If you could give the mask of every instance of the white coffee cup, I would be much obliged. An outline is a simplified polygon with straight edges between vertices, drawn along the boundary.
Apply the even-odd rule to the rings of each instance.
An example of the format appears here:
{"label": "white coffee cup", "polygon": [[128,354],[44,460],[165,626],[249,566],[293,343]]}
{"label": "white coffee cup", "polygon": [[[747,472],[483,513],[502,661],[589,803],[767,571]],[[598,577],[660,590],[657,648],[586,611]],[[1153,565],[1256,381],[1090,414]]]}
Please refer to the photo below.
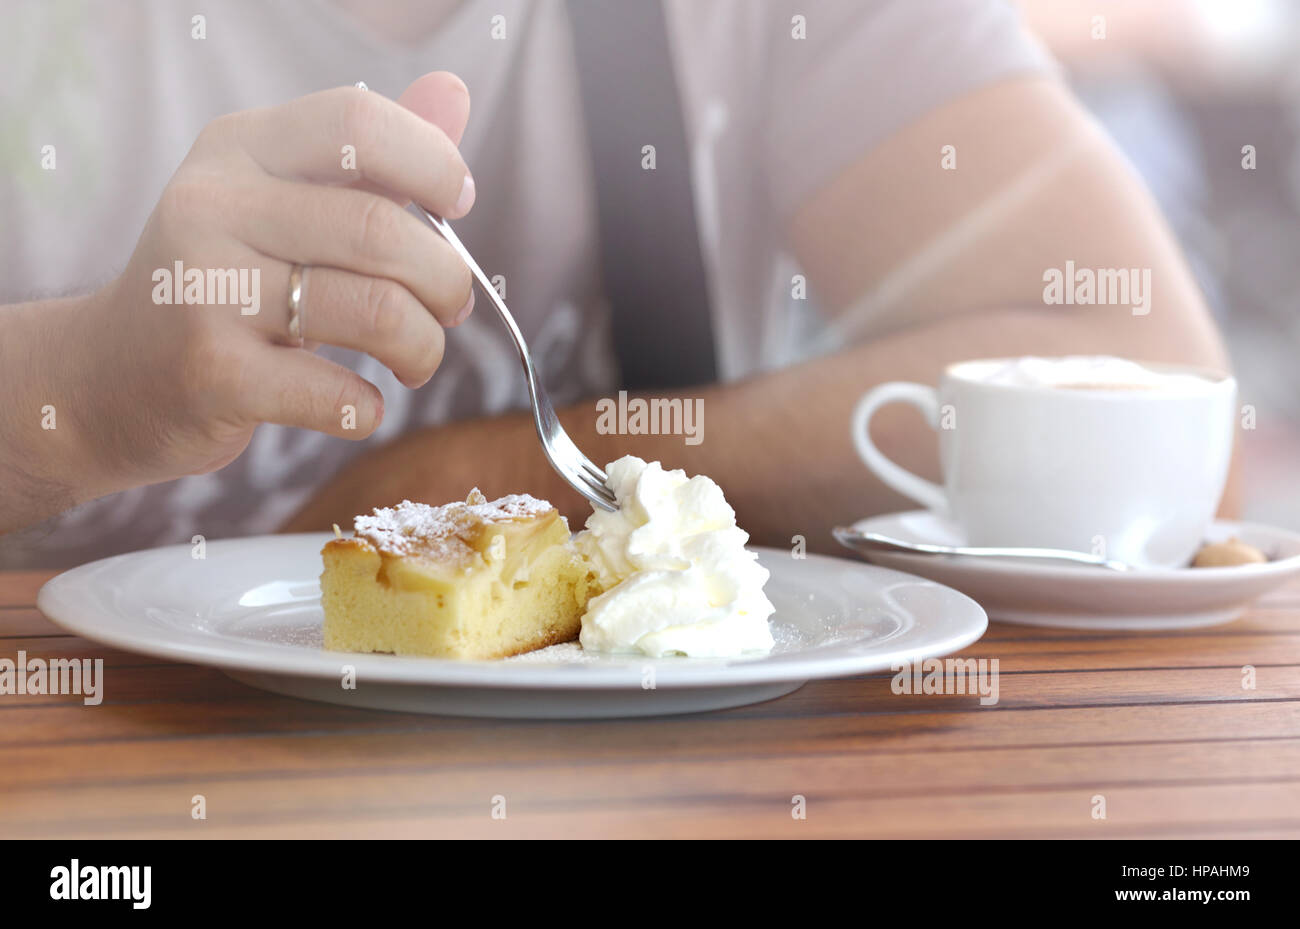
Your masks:
{"label": "white coffee cup", "polygon": [[[936,388],[896,381],[874,387],[860,400],[852,420],[852,438],[863,461],[887,486],[956,522],[969,545],[1044,547],[1090,552],[1137,565],[1178,566],[1187,564],[1200,545],[1221,499],[1231,457],[1236,415],[1236,381],[1228,375],[1189,367],[1138,363],[1106,357],[974,360],[949,365]],[[921,478],[886,458],[869,438],[869,421],[877,409],[895,401],[915,405],[938,433],[943,486]]]}

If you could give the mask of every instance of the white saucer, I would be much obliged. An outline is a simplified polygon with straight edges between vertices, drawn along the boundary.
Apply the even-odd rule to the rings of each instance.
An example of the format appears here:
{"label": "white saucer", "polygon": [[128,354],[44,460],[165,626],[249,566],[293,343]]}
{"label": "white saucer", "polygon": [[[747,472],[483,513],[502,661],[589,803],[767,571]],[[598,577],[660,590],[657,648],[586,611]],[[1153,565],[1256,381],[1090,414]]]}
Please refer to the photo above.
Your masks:
{"label": "white saucer", "polygon": [[[1256,597],[1300,574],[1300,534],[1254,523],[1215,521],[1207,535],[1207,541],[1219,541],[1235,536],[1261,550],[1273,560],[1267,563],[1218,568],[1152,568],[1123,573],[1061,563],[1030,563],[1023,560],[921,555],[880,551],[866,555],[872,562],[916,574],[963,591],[982,605],[992,619],[1024,624],[1093,629],[1158,629],[1197,627],[1227,622],[1239,617]],[[916,510],[859,520],[853,528],[906,541],[950,545],[966,544],[960,529],[949,520],[930,511]]]}
{"label": "white saucer", "polygon": [[[453,715],[552,718],[637,716],[700,711],[755,703],[789,693],[808,680],[890,670],[898,662],[952,654],[978,639],[988,626],[985,612],[968,597],[933,582],[855,561],[812,555],[796,560],[788,550],[755,549],[772,576],[765,590],[777,609],[772,619],[777,646],[771,655],[728,660],[594,655],[570,644],[502,661],[471,662],[324,651],[321,644],[320,549],[331,535],[260,536],[207,543],[205,559],[195,561],[187,544],[116,556],[59,574],[41,589],[36,605],[48,618],[73,633],[121,649],[184,662],[216,666],[240,681],[278,693],[344,705]],[[355,669],[356,689],[342,688],[345,665]]]}

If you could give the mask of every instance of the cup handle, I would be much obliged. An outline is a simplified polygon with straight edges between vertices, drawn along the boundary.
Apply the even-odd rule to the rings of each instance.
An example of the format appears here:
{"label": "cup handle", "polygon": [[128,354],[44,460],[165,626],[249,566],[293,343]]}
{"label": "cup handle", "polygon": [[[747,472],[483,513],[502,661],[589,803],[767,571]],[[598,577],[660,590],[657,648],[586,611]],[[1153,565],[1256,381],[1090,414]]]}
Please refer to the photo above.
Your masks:
{"label": "cup handle", "polygon": [[910,403],[921,411],[932,429],[938,430],[938,402],[936,390],[930,386],[906,382],[887,382],[872,389],[859,401],[852,417],[852,438],[856,449],[866,466],[891,488],[930,509],[941,513],[947,511],[947,498],[944,489],[937,484],[913,474],[887,458],[871,441],[869,433],[869,420],[880,407],[893,402]]}

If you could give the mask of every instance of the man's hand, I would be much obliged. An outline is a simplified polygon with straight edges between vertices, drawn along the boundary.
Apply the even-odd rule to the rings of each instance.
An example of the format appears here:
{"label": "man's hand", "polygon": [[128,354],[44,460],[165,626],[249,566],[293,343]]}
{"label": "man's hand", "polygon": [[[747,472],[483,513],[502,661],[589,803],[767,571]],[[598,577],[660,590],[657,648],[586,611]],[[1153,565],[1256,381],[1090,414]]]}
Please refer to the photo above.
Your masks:
{"label": "man's hand", "polygon": [[419,386],[431,377],[444,355],[443,327],[460,323],[473,308],[470,272],[443,239],[402,208],[411,199],[447,217],[462,217],[474,203],[475,186],[457,148],[470,109],[465,86],[451,74],[434,73],[413,84],[398,103],[353,87],[324,91],[283,105],[221,117],[206,127],[164,190],[122,275],[90,297],[0,308],[0,387],[6,398],[0,421],[0,531],[11,530],[75,503],[113,491],[221,468],[243,452],[257,423],[279,423],[357,440],[371,434],[383,417],[383,399],[376,387],[351,371],[295,346],[290,330],[289,290],[293,265],[307,266],[301,338],[365,352],[388,366],[404,385]]}

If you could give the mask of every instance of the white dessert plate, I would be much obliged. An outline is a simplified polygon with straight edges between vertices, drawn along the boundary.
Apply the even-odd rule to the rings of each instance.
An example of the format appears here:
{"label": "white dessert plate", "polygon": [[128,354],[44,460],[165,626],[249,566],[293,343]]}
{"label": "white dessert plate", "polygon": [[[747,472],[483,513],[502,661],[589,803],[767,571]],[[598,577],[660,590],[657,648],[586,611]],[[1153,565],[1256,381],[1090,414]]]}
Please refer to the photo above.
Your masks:
{"label": "white dessert plate", "polygon": [[[871,562],[917,574],[964,592],[981,604],[993,620],[1048,626],[1096,629],[1159,629],[1188,628],[1223,623],[1238,618],[1258,596],[1300,574],[1300,534],[1278,528],[1246,522],[1215,521],[1208,532],[1206,541],[1221,541],[1233,536],[1262,550],[1271,560],[1266,563],[1216,568],[1144,568],[1122,573],[1058,562],[1037,563],[1026,560],[872,552],[868,556]],[[951,520],[930,511],[915,510],[866,518],[853,525],[858,531],[878,533],[904,541],[949,545],[965,545],[963,533]]]}
{"label": "white dessert plate", "polygon": [[[501,661],[463,661],[334,652],[322,648],[319,551],[330,535],[311,534],[256,537],[208,542],[205,559],[193,559],[190,545],[178,545],[112,557],[62,573],[42,587],[36,603],[43,614],[68,631],[116,648],[183,662],[215,666],[241,682],[282,694],[351,706],[453,715],[534,718],[620,717],[692,712],[751,704],[790,693],[809,680],[890,670],[897,663],[950,654],[977,640],[988,626],[985,613],[972,599],[934,582],[851,560],[812,555],[796,560],[788,550],[755,549],[772,576],[765,590],[777,609],[772,621],[777,645],[772,654],[732,659],[651,658],[589,654],[571,643]],[[349,666],[355,675],[355,689],[342,686]]]}

